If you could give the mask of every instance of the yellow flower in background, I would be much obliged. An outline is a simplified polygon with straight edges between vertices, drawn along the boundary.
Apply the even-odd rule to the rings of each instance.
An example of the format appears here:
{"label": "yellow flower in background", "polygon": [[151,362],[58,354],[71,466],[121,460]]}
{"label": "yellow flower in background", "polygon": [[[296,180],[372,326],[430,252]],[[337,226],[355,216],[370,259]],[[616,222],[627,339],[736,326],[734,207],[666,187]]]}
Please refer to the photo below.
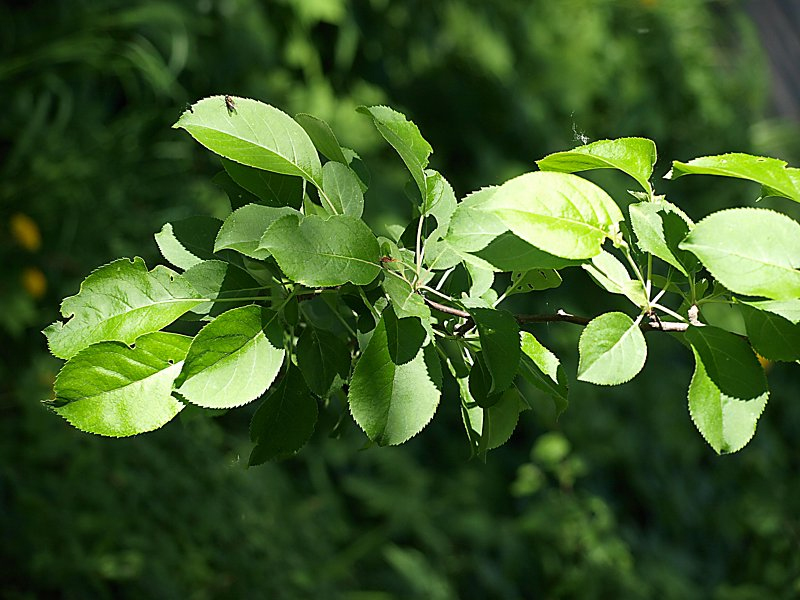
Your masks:
{"label": "yellow flower in background", "polygon": [[22,285],[28,294],[35,299],[39,299],[45,294],[47,287],[46,277],[41,270],[35,267],[27,267],[22,270],[21,279]]}
{"label": "yellow flower in background", "polygon": [[35,221],[25,214],[19,213],[15,213],[9,221],[10,225],[11,235],[18,244],[27,250],[33,252],[39,249],[41,245],[41,236],[40,231]]}

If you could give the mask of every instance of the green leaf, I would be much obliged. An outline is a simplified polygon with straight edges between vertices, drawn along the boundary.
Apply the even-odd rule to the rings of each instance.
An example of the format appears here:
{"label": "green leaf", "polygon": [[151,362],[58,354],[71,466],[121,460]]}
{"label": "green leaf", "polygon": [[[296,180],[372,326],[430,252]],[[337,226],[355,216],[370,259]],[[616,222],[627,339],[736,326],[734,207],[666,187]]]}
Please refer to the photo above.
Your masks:
{"label": "green leaf", "polygon": [[398,319],[390,305],[384,310],[368,344],[357,363],[351,380],[348,398],[351,412],[355,420],[371,440],[381,445],[394,445],[403,443],[421,431],[433,417],[440,399],[442,382],[440,365],[436,351],[419,318]]}
{"label": "green leaf", "polygon": [[277,375],[284,360],[283,333],[275,312],[255,306],[246,306],[225,312],[200,330],[190,347],[181,372],[176,382],[177,392],[188,401],[207,408],[230,408],[243,405],[257,398],[266,391]]}
{"label": "green leaf", "polygon": [[492,406],[501,399],[502,392],[495,392],[491,391],[492,377],[487,365],[484,352],[479,351],[475,353],[474,360],[469,372],[468,383],[469,394],[480,407],[487,408]]}
{"label": "green leaf", "polygon": [[525,241],[550,254],[569,259],[587,259],[599,253],[603,242],[607,237],[616,238],[619,234],[618,224],[623,218],[622,213],[607,193],[594,184],[575,175],[551,172],[536,172],[524,174],[509,181],[498,188],[479,208],[498,217],[511,231]]}
{"label": "green leaf", "polygon": [[637,245],[642,251],[653,255],[663,260],[677,269],[687,277],[689,271],[695,270],[697,262],[693,255],[679,249],[679,244],[687,235],[694,224],[681,210],[670,203],[663,200],[653,200],[629,205],[629,212],[632,226],[637,238]]}
{"label": "green leaf", "polygon": [[430,310],[425,303],[423,298],[418,294],[414,290],[410,283],[397,275],[387,272],[382,283],[382,287],[391,301],[398,317],[402,318],[414,316],[425,319],[430,319]]}
{"label": "green leaf", "polygon": [[456,198],[453,189],[444,177],[436,171],[432,170],[425,170],[426,182],[426,191],[424,197],[421,213],[424,215],[432,215],[436,219],[437,227],[432,236],[440,237],[447,233],[450,220],[456,208]]}
{"label": "green leaf", "polygon": [[303,113],[298,113],[294,118],[306,132],[318,150],[328,159],[348,166],[350,162],[345,156],[338,140],[327,122],[319,118],[309,114]]}
{"label": "green leaf", "polygon": [[674,161],[672,169],[664,178],[671,179],[676,179],[685,175],[694,174],[703,174],[724,176],[750,180],[762,185],[762,196],[781,196],[800,202],[800,169],[786,167],[787,163],[781,160],[740,153],[728,154],[695,158],[687,163]]}
{"label": "green leaf", "polygon": [[296,354],[297,364],[309,388],[318,396],[327,397],[337,376],[343,380],[347,379],[350,369],[350,351],[346,344],[338,337],[328,332],[309,325],[299,337],[296,348]]}
{"label": "green leaf", "polygon": [[514,234],[508,231],[503,233],[493,240],[483,249],[474,252],[474,256],[489,263],[496,269],[503,272],[514,271],[526,271],[536,269],[559,269],[582,264],[582,260],[570,260],[555,256],[539,249],[524,241]]}
{"label": "green leaf", "polygon": [[271,207],[254,204],[249,204],[232,212],[225,220],[220,228],[214,243],[214,251],[230,249],[255,259],[264,259],[270,256],[269,250],[259,247],[260,241],[264,233],[276,220],[287,215],[301,215],[295,209],[287,207]]}
{"label": "green leaf", "polygon": [[483,455],[486,451],[498,448],[508,441],[516,428],[521,411],[525,408],[518,391],[513,387],[505,391],[494,405],[484,408],[476,404],[463,381],[459,381],[462,400],[462,412],[471,442],[473,455]]}
{"label": "green leaf", "polygon": [[307,443],[313,433],[318,416],[318,407],[297,367],[290,365],[287,373],[278,384],[266,397],[253,416],[250,428],[251,440],[257,444],[252,451],[249,460],[249,466],[259,465],[269,460],[284,458],[293,455]]}
{"label": "green leaf", "polygon": [[276,108],[252,99],[234,97],[235,109],[229,112],[224,96],[213,96],[201,100],[193,105],[191,111],[185,111],[173,128],[184,129],[201,144],[216,154],[247,166],[281,174],[299,176],[316,185],[321,183],[321,163],[313,143],[302,127],[289,116]]}
{"label": "green leaf", "polygon": [[487,268],[473,260],[467,259],[464,264],[470,279],[470,287],[467,293],[470,298],[480,298],[491,289],[494,282],[494,272],[492,268]]}
{"label": "green leaf", "polygon": [[763,357],[775,361],[793,361],[800,360],[800,326],[778,315],[756,309],[743,303],[741,307],[749,340],[754,349]]}
{"label": "green leaf", "polygon": [[79,430],[100,435],[118,437],[134,435],[158,429],[171,420],[185,406],[171,396],[173,383],[181,368],[192,338],[170,333],[157,332],[140,336],[132,348],[117,342],[101,342],[88,347],[79,352],[66,363],[56,378],[54,410]]}
{"label": "green leaf", "polygon": [[800,323],[800,300],[774,301],[776,300],[758,301],[746,301],[738,300],[742,303],[752,307],[778,315],[790,322],[794,324]]}
{"label": "green leaf", "polygon": [[[222,165],[233,181],[243,189],[257,197],[264,205],[275,207],[286,207],[299,208],[303,198],[303,181],[300,177],[275,173],[244,165],[225,158],[221,158]],[[247,203],[245,202],[236,206],[237,207]]]}
{"label": "green leaf", "polygon": [[528,271],[513,271],[511,279],[511,284],[505,296],[543,290],[559,287],[562,281],[561,277],[558,272],[552,269],[533,269]]}
{"label": "green leaf", "polygon": [[238,302],[231,302],[236,298],[250,298],[263,294],[266,289],[243,269],[226,262],[217,260],[209,260],[198,264],[187,270],[183,275],[184,279],[200,294],[205,298],[216,299],[224,299],[224,302],[205,302],[193,308],[192,312],[197,314],[204,315],[216,316],[229,309],[252,303],[251,299]]}
{"label": "green leaf", "polygon": [[44,330],[51,352],[59,358],[68,359],[87,346],[100,341],[120,341],[131,345],[139,336],[159,330],[204,301],[180,275],[165,267],[159,266],[148,272],[143,260],[137,256],[132,261],[124,258],[98,268],[83,281],[78,294],[64,299],[61,306],[61,315],[69,320],[64,323],[57,321]]}
{"label": "green leaf", "polygon": [[618,312],[610,312],[596,317],[586,326],[579,340],[579,356],[578,379],[599,385],[618,385],[629,381],[639,373],[644,365],[647,352],[646,343],[641,329],[625,314]]}
{"label": "green leaf", "polygon": [[711,326],[689,327],[685,335],[686,339],[701,359],[708,376],[722,393],[730,397],[745,400],[756,398],[767,392],[767,384],[765,374],[752,349],[746,341],[733,333]]}
{"label": "green leaf", "polygon": [[476,324],[481,344],[481,348],[490,377],[489,394],[502,392],[511,386],[516,375],[520,358],[520,339],[519,326],[513,315],[507,311],[483,308],[470,308],[468,311]]}
{"label": "green leaf", "polygon": [[624,265],[614,255],[602,250],[601,253],[592,258],[590,263],[582,266],[599,286],[612,293],[624,295],[638,307],[645,307],[648,302],[645,290],[641,281],[632,279]]}
{"label": "green leaf", "polygon": [[325,218],[310,216],[300,219],[295,216],[287,216],[275,221],[263,236],[259,247],[270,251],[283,271],[292,281],[311,287],[337,286],[349,282],[359,285],[370,284],[380,272],[380,252],[377,240],[369,227],[361,220],[348,215],[336,215]]}
{"label": "green leaf", "polygon": [[220,220],[205,216],[195,216],[170,223],[166,223],[154,237],[163,257],[177,268],[185,270],[203,261],[215,258],[214,253],[214,240],[222,224]]}
{"label": "green leaf", "polygon": [[432,151],[430,144],[423,138],[417,126],[400,113],[385,106],[375,106],[371,107],[361,106],[357,110],[361,113],[371,117],[377,129],[382,136],[398,153],[410,172],[420,191],[421,197],[425,199],[427,191],[425,170],[428,164],[428,159]]}
{"label": "green leaf", "polygon": [[565,374],[558,358],[548,349],[544,346],[529,332],[521,331],[521,349],[522,353],[519,368],[519,372],[529,383],[550,396],[554,401],[557,419],[568,406],[568,387]]}
{"label": "green leaf", "polygon": [[358,218],[362,216],[364,205],[364,197],[358,177],[353,170],[344,164],[333,161],[324,164],[322,182],[323,190],[335,209],[337,214],[345,214]]}
{"label": "green leaf", "polygon": [[719,453],[735,452],[745,446],[754,434],[757,421],[764,409],[769,393],[763,371],[753,351],[745,341],[735,335],[713,327],[690,327],[685,336],[694,352],[696,364],[688,395],[690,415],[697,428],[714,450]]}
{"label": "green leaf", "polygon": [[495,187],[487,187],[470,194],[459,203],[451,216],[446,240],[454,247],[465,252],[473,252],[483,249],[493,240],[509,229],[499,217],[485,211],[480,210],[499,188]]}
{"label": "green leaf", "polygon": [[645,138],[628,137],[616,139],[598,141],[566,151],[551,154],[536,162],[541,171],[553,171],[571,173],[594,169],[615,168],[629,175],[637,181],[646,192],[650,193],[652,189],[649,182],[657,156],[654,142]]}
{"label": "green leaf", "polygon": [[679,248],[693,252],[713,276],[724,286],[734,292],[747,295],[762,296],[776,300],[791,300],[800,297],[800,273],[797,269],[800,265],[800,225],[785,215],[765,209],[747,208],[736,208],[713,213],[698,223],[681,244]]}

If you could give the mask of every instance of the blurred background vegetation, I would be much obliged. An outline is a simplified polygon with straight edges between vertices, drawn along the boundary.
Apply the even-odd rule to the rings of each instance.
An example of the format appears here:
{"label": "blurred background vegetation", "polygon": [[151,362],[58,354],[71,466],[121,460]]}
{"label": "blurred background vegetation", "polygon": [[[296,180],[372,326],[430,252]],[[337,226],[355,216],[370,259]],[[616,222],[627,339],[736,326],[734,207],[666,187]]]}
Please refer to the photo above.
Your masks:
{"label": "blurred background vegetation", "polygon": [[[2,277],[0,281],[0,565],[1,598],[349,598],[355,600],[490,598],[639,598],[744,600],[800,597],[800,469],[797,367],[777,366],[770,372],[773,397],[751,444],[738,454],[717,458],[689,422],[685,395],[693,364],[674,340],[652,336],[648,366],[632,385],[609,389],[573,383],[571,408],[556,422],[547,403],[524,415],[511,443],[490,455],[486,464],[469,460],[456,403],[451,394],[426,432],[403,447],[360,451],[365,438],[351,425],[337,441],[321,434],[296,458],[246,471],[248,410],[213,419],[185,417],[152,434],[125,440],[101,439],[77,432],[42,406],[60,364],[48,356],[40,329],[57,318],[57,304],[95,267],[120,256],[142,255],[150,265],[159,260],[152,236],[169,219],[224,211],[224,193],[209,181],[220,165],[186,136],[169,128],[187,103],[218,92],[255,97],[290,112],[311,112],[329,121],[344,144],[356,148],[373,172],[367,218],[374,223],[408,217],[403,166],[354,108],[361,104],[388,103],[413,119],[436,150],[431,163],[451,181],[458,195],[532,169],[535,158],[591,140],[628,135],[651,136],[659,146],[658,178],[672,160],[728,151],[761,153],[800,163],[798,126],[770,114],[770,72],[757,29],[742,2],[686,0],[479,1],[475,0],[188,0],[165,2],[90,0],[11,2],[0,4],[0,184]],[[656,185],[695,218],[729,205],[752,204],[757,193],[744,183],[702,178]],[[533,296],[527,310],[563,308],[588,315],[600,310],[590,283],[579,273],[568,275],[563,288]],[[554,325],[534,329],[574,371],[578,327]],[[614,175],[600,174],[622,203],[627,182]]]}

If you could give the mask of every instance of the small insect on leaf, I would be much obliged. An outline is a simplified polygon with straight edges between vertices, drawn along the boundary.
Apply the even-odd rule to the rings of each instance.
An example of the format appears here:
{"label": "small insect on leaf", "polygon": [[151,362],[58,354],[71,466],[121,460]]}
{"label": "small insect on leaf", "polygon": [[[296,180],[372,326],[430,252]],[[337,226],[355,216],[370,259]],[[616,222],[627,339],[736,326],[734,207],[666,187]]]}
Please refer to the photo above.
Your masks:
{"label": "small insect on leaf", "polygon": [[392,263],[397,262],[397,259],[392,257],[386,256],[382,256],[379,261],[383,264],[388,263]]}
{"label": "small insect on leaf", "polygon": [[192,113],[194,113],[193,106],[187,102],[185,104],[185,109],[183,110],[187,110],[191,112]]}
{"label": "small insect on leaf", "polygon": [[226,95],[225,98],[225,102],[228,113],[230,115],[236,112],[236,107],[235,103],[233,99],[230,95]]}

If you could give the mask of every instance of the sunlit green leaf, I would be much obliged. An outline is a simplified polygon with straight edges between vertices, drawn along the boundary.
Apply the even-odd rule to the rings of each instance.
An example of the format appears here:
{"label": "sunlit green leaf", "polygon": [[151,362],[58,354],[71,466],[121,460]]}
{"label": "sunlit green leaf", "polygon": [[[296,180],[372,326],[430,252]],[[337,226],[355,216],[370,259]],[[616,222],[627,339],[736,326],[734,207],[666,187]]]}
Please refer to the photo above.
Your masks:
{"label": "sunlit green leaf", "polygon": [[434,216],[437,223],[436,233],[431,235],[443,236],[448,230],[448,226],[451,218],[456,208],[456,198],[453,189],[444,177],[436,171],[432,170],[426,170],[426,191],[423,202],[421,214]]}
{"label": "sunlit green leaf", "polygon": [[622,218],[622,213],[607,193],[594,184],[575,175],[551,172],[535,172],[519,176],[505,183],[480,205],[481,210],[497,217],[514,233],[525,241],[550,254],[569,259],[587,259],[599,253],[604,239],[618,235],[618,225]]}
{"label": "sunlit green leaf", "polygon": [[295,115],[295,119],[306,132],[318,150],[328,159],[346,165],[351,163],[346,157],[333,131],[327,122],[315,116],[304,113],[299,113]]}
{"label": "sunlit green leaf", "polygon": [[679,209],[665,200],[652,200],[629,205],[629,210],[632,226],[637,238],[637,245],[642,251],[653,255],[663,260],[674,267],[687,276],[690,270],[694,270],[697,264],[697,259],[691,254],[678,248],[679,243],[683,240],[694,225],[690,219]]}
{"label": "sunlit green leaf", "polygon": [[765,407],[769,394],[764,373],[753,351],[745,341],[733,334],[714,327],[690,327],[685,336],[692,347],[696,363],[695,371],[689,390],[689,408],[692,419],[700,432],[717,453],[735,452],[745,446],[754,434],[757,421]]}
{"label": "sunlit green leaf", "polygon": [[800,233],[800,224],[782,214],[767,209],[747,208],[736,208],[713,213],[698,223],[681,244],[679,248],[693,252],[713,276],[728,289],[741,294],[765,297],[776,300],[788,300],[800,298]]}
{"label": "sunlit green leaf", "polygon": [[[216,316],[229,309],[250,304],[252,298],[264,295],[266,290],[245,270],[224,261],[214,260],[201,262],[187,270],[182,276],[203,298],[220,299],[220,302],[205,302],[193,308],[192,312],[197,314],[204,315]],[[233,301],[237,298],[245,298],[245,300]]]}
{"label": "sunlit green leaf", "polygon": [[203,261],[215,258],[214,253],[214,240],[222,224],[220,220],[211,217],[201,216],[195,216],[165,224],[159,233],[155,234],[155,239],[163,257],[177,268],[185,270]]}
{"label": "sunlit green leaf", "polygon": [[724,176],[749,180],[762,184],[762,196],[781,196],[800,202],[800,169],[788,168],[786,162],[778,159],[756,156],[740,153],[728,154],[695,158],[687,163],[674,161],[672,169],[665,178],[675,179],[685,175],[694,174],[703,174]]}
{"label": "sunlit green leaf", "polygon": [[148,272],[143,260],[137,257],[132,260],[120,259],[98,268],[83,281],[78,294],[64,299],[61,306],[61,315],[69,320],[65,322],[57,321],[44,330],[51,352],[57,357],[67,359],[91,344],[102,341],[119,341],[130,344],[140,336],[161,329],[203,302],[202,298],[180,275],[165,267],[159,266]]}
{"label": "sunlit green leaf", "polygon": [[781,301],[777,300],[755,301],[739,301],[760,310],[769,312],[782,317],[788,321],[795,324],[800,323],[800,299],[790,300]]}
{"label": "sunlit green leaf", "polygon": [[129,436],[157,429],[167,423],[183,408],[183,404],[171,396],[173,383],[181,368],[192,338],[170,333],[157,332],[139,336],[133,349],[119,342],[101,342],[85,348],[70,359],[60,371],[54,385],[55,393],[54,410],[77,428],[87,432],[114,437]]}
{"label": "sunlit green leaf", "polygon": [[647,296],[642,282],[637,279],[632,279],[628,271],[621,261],[607,251],[603,251],[594,257],[590,261],[582,266],[600,287],[612,293],[624,295],[637,306],[644,307],[647,303]]}
{"label": "sunlit green leaf", "polygon": [[308,216],[301,219],[294,216],[288,216],[275,221],[263,236],[259,247],[270,251],[285,274],[294,281],[312,287],[336,286],[349,282],[359,285],[366,285],[373,281],[380,271],[380,252],[377,240],[371,229],[362,220],[346,215],[336,215],[331,217]]}
{"label": "sunlit green leaf", "polygon": [[645,138],[628,137],[619,139],[601,140],[566,151],[551,154],[536,162],[541,171],[554,171],[572,173],[594,169],[615,168],[629,175],[637,181],[647,193],[651,191],[649,181],[657,158],[655,143]]}
{"label": "sunlit green leaf", "polygon": [[363,106],[358,108],[358,111],[371,117],[379,132],[398,153],[408,168],[424,200],[426,195],[425,170],[428,164],[428,159],[432,151],[430,144],[423,138],[417,126],[400,113],[385,106],[377,106],[369,107]]}
{"label": "sunlit green leaf", "polygon": [[229,110],[224,96],[213,96],[201,100],[193,105],[191,111],[185,111],[173,127],[184,129],[201,144],[217,154],[241,164],[280,174],[299,176],[316,185],[321,185],[321,163],[313,143],[302,127],[288,115],[270,105],[248,98],[233,97],[234,108]]}
{"label": "sunlit green leaf", "polygon": [[234,211],[226,218],[218,232],[214,244],[215,251],[230,249],[255,259],[264,259],[270,256],[270,252],[264,248],[259,248],[260,241],[265,231],[278,219],[287,215],[299,215],[300,213],[293,208],[285,207],[280,208],[264,206],[256,204],[249,204]]}
{"label": "sunlit green leaf", "polygon": [[419,318],[398,319],[390,306],[383,311],[381,319],[356,365],[351,382],[348,397],[351,412],[354,418],[370,439],[381,445],[393,445],[403,443],[421,431],[433,417],[440,399],[442,381],[438,355]]}
{"label": "sunlit green leaf", "polygon": [[190,347],[176,385],[178,393],[189,402],[208,408],[230,408],[243,405],[257,398],[266,391],[275,378],[284,360],[283,333],[275,312],[255,306],[246,306],[227,311],[206,325],[195,337]]}
{"label": "sunlit green leaf", "polygon": [[522,353],[518,371],[529,383],[550,396],[554,400],[557,418],[568,406],[568,386],[566,380],[566,376],[558,358],[548,349],[544,346],[529,332],[521,331],[521,349]]}
{"label": "sunlit green leaf", "polygon": [[639,373],[644,365],[647,353],[647,346],[641,330],[626,314],[618,312],[609,312],[601,315],[593,319],[582,332],[579,343],[580,360],[578,370],[578,379],[600,385],[618,385],[629,381]]}
{"label": "sunlit green leaf", "polygon": [[339,162],[331,161],[323,166],[323,190],[334,207],[337,214],[346,214],[357,218],[362,216],[364,205],[364,196],[357,175],[347,166]]}

